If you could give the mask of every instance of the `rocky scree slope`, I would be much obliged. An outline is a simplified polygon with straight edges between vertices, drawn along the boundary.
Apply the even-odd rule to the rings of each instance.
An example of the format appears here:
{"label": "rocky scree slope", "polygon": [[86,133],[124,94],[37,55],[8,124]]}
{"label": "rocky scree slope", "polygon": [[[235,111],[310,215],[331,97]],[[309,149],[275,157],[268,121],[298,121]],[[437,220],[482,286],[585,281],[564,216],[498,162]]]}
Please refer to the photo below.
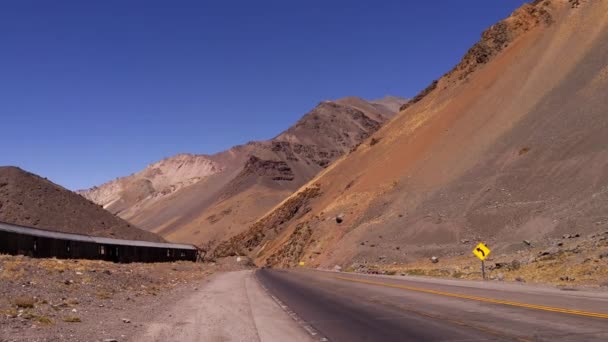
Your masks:
{"label": "rocky scree slope", "polygon": [[40,177],[16,167],[5,166],[0,168],[0,221],[20,225],[62,232],[125,239],[142,240],[160,242],[165,240],[155,234],[139,229],[81,196]]}
{"label": "rocky scree slope", "polygon": [[[565,0],[546,0],[524,5],[509,17],[487,30],[457,66],[411,101],[399,114],[346,157],[331,165],[248,229],[216,248],[217,255],[250,254],[259,265],[292,266],[303,260],[310,266],[332,267],[336,264],[346,266],[352,263],[403,263],[436,255],[442,258],[469,254],[473,243],[484,241],[493,248],[493,253],[514,253],[528,246],[522,240],[538,245],[567,233],[594,234],[608,227],[608,125],[607,108],[608,68],[608,0],[581,2],[576,6]],[[312,187],[319,188],[301,204],[301,196]]]}

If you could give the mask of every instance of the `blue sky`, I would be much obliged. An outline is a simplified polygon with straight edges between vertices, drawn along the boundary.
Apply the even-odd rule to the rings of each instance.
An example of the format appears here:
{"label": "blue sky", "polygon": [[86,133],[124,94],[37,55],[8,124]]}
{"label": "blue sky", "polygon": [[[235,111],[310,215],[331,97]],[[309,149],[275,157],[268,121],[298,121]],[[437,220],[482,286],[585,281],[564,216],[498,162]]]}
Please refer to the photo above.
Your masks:
{"label": "blue sky", "polygon": [[0,2],[0,165],[17,165],[71,189],[84,188],[135,172],[155,161],[180,152],[211,154],[248,141],[272,138],[322,100],[350,96],[377,98],[387,95],[410,97],[454,66],[485,28],[510,14],[523,0],[354,1],[330,0],[288,1],[283,0],[201,1],[108,0],[104,1],[35,1],[21,0]]}

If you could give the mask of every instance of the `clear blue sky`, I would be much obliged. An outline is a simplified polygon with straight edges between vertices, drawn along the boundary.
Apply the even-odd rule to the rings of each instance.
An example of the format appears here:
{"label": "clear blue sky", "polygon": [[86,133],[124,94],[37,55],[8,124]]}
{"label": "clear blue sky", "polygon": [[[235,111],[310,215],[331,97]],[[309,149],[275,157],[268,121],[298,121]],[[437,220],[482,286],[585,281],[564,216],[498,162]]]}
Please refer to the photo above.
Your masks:
{"label": "clear blue sky", "polygon": [[106,0],[102,1],[19,0],[0,2],[0,165],[15,165],[41,175],[70,189],[84,188],[138,171],[150,163],[180,152],[213,153],[247,141],[271,138],[290,125],[322,100],[352,95],[367,98],[378,98],[388,94],[410,97],[455,65],[484,29],[510,14],[523,0],[357,1],[318,0],[296,1],[277,0],[153,1]]}

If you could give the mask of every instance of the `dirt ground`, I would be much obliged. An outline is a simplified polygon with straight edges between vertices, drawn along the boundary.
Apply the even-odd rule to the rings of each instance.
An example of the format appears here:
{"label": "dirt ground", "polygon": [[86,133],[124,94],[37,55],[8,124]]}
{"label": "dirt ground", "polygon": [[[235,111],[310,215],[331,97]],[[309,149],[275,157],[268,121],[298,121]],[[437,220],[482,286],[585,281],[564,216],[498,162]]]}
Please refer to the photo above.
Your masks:
{"label": "dirt ground", "polygon": [[[583,287],[604,289],[608,291],[608,229],[588,236],[582,236],[578,234],[567,234],[562,237],[541,243],[526,241],[520,243],[526,247],[516,251],[490,254],[485,263],[486,275],[487,279],[495,281],[511,281],[553,285],[558,287],[575,289]],[[377,262],[361,263],[354,263],[343,270],[353,272],[379,274],[398,275],[412,275],[477,280],[482,279],[481,262],[470,252],[464,255],[444,258],[439,256],[434,263],[430,258],[421,259],[407,263],[387,262],[381,255]],[[472,251],[477,243],[473,241],[462,241]]]}
{"label": "dirt ground", "polygon": [[35,342],[50,341],[124,341],[146,322],[147,317],[198,289],[212,273],[245,268],[233,262],[221,260],[216,263],[198,263],[186,262],[143,264],[118,264],[102,261],[79,260],[35,259],[26,257],[0,255],[0,342],[27,341]]}

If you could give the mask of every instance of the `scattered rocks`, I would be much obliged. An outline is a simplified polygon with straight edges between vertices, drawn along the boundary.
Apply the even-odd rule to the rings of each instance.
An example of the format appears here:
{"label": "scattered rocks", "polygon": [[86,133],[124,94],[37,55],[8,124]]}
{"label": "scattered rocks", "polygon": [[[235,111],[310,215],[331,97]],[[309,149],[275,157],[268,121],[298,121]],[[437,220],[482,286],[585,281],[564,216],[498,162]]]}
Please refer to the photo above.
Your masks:
{"label": "scattered rocks", "polygon": [[437,263],[439,262],[439,258],[435,256],[434,256],[430,258],[431,262],[433,263]]}
{"label": "scattered rocks", "polygon": [[539,253],[539,256],[551,256],[559,253],[560,252],[558,248],[556,247],[551,247]]}
{"label": "scattered rocks", "polygon": [[575,279],[574,277],[566,276],[562,276],[558,279],[560,279],[560,281],[574,281]]}

